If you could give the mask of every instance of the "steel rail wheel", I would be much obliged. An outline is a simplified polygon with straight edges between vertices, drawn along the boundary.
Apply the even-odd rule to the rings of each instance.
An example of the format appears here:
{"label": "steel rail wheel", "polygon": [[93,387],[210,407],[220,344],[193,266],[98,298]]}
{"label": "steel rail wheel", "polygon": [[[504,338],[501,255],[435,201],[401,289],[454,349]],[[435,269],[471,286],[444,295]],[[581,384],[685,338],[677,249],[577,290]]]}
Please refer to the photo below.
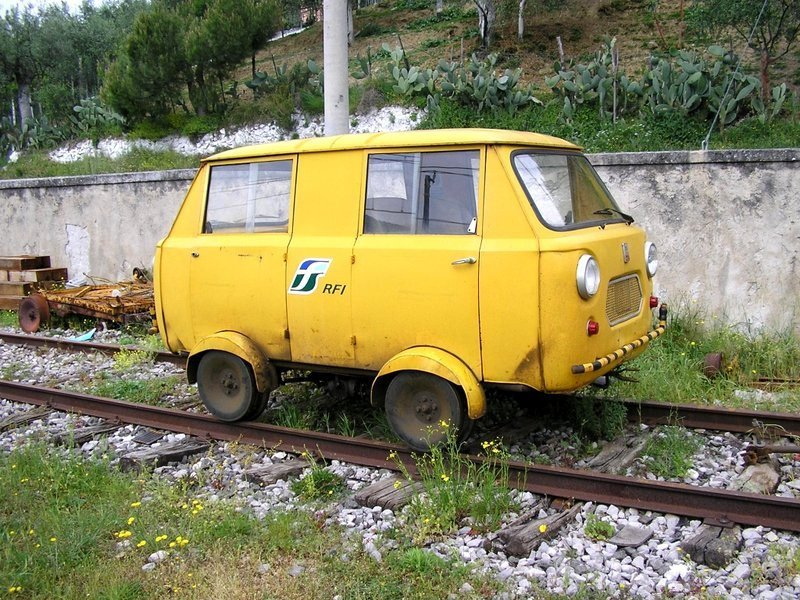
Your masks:
{"label": "steel rail wheel", "polygon": [[23,299],[20,304],[18,314],[21,329],[27,333],[34,333],[38,331],[41,325],[49,322],[50,316],[49,306],[47,300],[42,296],[38,294],[34,294]]}
{"label": "steel rail wheel", "polygon": [[260,401],[251,367],[245,361],[234,355],[223,351],[212,350],[202,355],[197,372],[198,392],[203,403],[214,416],[224,421],[235,421],[245,418],[255,418],[250,415],[260,406],[263,412],[264,405]]}
{"label": "steel rail wheel", "polygon": [[424,452],[446,440],[449,428],[456,428],[459,439],[463,439],[471,427],[465,427],[469,421],[466,417],[465,405],[457,388],[448,381],[428,373],[413,371],[400,372],[391,380],[386,392],[385,408],[389,423],[393,431],[412,449]]}

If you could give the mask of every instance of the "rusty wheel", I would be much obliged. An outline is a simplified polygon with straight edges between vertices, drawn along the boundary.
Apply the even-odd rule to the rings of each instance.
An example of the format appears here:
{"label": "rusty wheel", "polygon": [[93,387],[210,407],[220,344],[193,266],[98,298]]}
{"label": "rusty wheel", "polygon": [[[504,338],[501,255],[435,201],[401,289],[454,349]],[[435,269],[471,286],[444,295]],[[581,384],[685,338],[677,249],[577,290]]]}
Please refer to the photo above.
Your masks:
{"label": "rusty wheel", "polygon": [[18,315],[21,329],[27,333],[34,333],[38,331],[41,325],[49,322],[50,315],[47,300],[42,296],[38,294],[34,294],[23,299],[20,304]]}
{"label": "rusty wheel", "polygon": [[237,356],[226,352],[210,351],[203,355],[198,366],[197,375],[198,392],[203,403],[212,414],[223,421],[236,421],[244,418],[259,405],[259,395],[250,366]]}
{"label": "rusty wheel", "polygon": [[709,353],[705,355],[704,360],[703,372],[706,377],[712,379],[720,375],[723,371],[723,354],[718,352],[713,353]]}
{"label": "rusty wheel", "polygon": [[427,373],[411,371],[401,373],[394,377],[387,388],[385,406],[388,420],[395,434],[413,449],[419,451],[426,451],[445,440],[447,436],[446,429],[440,425],[442,421],[447,422],[447,428],[453,427],[458,430],[460,439],[467,432],[465,427],[466,413],[459,389],[446,380]]}

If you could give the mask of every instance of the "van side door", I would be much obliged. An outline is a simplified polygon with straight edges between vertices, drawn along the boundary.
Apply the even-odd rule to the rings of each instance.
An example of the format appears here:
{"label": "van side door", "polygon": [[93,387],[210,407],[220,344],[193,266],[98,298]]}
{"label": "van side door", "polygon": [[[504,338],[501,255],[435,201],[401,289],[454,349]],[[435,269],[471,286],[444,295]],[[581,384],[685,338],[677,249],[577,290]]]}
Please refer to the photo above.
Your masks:
{"label": "van side door", "polygon": [[287,325],[285,290],[283,284],[286,274],[285,255],[291,234],[290,225],[296,159],[293,155],[275,158],[225,163],[210,166],[208,189],[201,234],[195,239],[190,256],[190,301],[195,342],[211,334],[226,330],[239,332],[251,339],[273,360],[289,360],[289,345],[285,336]]}
{"label": "van side door", "polygon": [[359,197],[363,158],[361,150],[300,153],[299,160],[293,234],[288,253],[287,278],[282,292],[286,295],[292,362],[318,366],[355,367],[351,307],[351,273],[352,251],[358,225]]}
{"label": "van side door", "polygon": [[470,367],[480,380],[482,373],[479,329],[478,284],[480,246],[480,211],[482,198],[484,149],[475,147],[455,150],[420,151],[416,150],[376,151],[368,153],[362,227],[354,248],[353,281],[353,314],[358,365],[377,371],[390,358],[406,348],[423,345],[439,347],[455,355]]}

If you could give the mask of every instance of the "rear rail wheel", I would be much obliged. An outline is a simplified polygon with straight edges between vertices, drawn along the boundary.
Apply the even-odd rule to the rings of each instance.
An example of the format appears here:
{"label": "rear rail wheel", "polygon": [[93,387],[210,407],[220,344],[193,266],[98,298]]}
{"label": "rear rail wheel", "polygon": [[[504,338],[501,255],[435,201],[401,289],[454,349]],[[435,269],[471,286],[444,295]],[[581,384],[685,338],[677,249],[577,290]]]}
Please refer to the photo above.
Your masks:
{"label": "rear rail wheel", "polygon": [[389,384],[386,391],[385,402],[386,414],[392,429],[411,449],[424,452],[445,441],[450,428],[456,429],[459,441],[463,440],[471,429],[472,421],[468,419],[465,404],[461,390],[448,381],[429,373],[414,371],[404,371],[395,376]]}
{"label": "rear rail wheel", "polygon": [[48,323],[50,318],[50,314],[48,302],[42,295],[34,294],[23,299],[20,304],[18,314],[21,329],[27,333],[34,333],[38,331],[42,325]]}
{"label": "rear rail wheel", "polygon": [[224,421],[235,421],[243,419],[253,419],[263,411],[266,403],[265,394],[260,394],[256,387],[255,380],[251,367],[239,357],[226,352],[211,350],[201,356],[197,371],[197,382],[199,395],[206,408],[216,417]]}

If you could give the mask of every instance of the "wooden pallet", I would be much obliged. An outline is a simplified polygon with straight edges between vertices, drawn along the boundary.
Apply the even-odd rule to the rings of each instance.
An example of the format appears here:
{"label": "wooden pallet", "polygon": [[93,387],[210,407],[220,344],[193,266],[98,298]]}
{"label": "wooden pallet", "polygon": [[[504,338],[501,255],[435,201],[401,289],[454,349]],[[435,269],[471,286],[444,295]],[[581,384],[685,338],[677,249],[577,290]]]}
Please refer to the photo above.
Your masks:
{"label": "wooden pallet", "polygon": [[22,255],[0,257],[0,310],[18,310],[21,301],[30,294],[41,290],[50,290],[63,284],[68,277],[67,268],[51,267],[51,261],[49,256],[40,256]]}

